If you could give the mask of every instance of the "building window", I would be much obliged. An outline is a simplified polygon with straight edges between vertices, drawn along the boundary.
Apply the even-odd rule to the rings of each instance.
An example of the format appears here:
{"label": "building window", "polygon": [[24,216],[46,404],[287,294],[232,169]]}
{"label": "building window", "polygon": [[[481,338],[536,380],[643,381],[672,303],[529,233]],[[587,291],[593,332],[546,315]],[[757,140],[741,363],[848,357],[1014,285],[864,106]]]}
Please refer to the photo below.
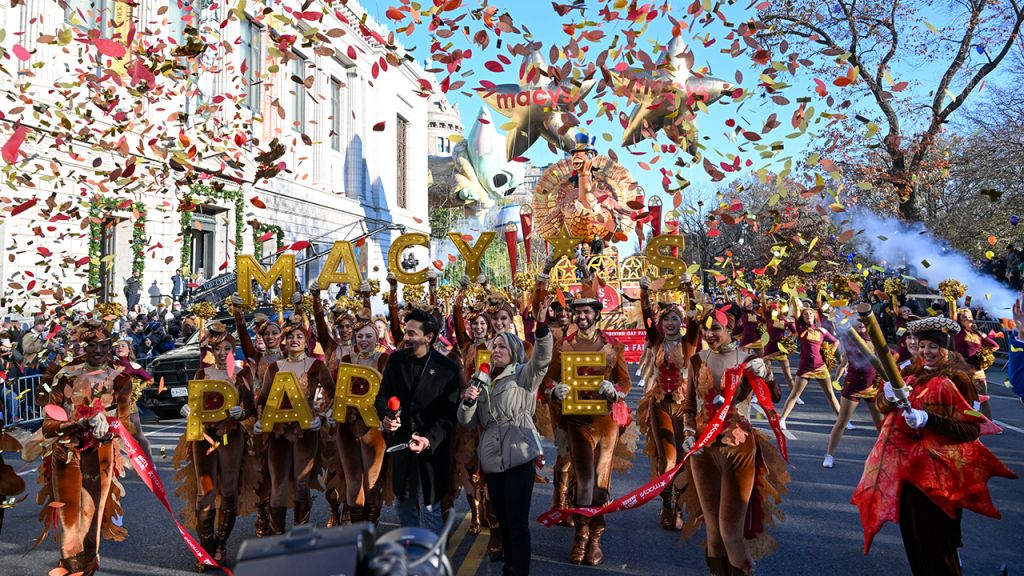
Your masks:
{"label": "building window", "polygon": [[262,53],[262,30],[253,20],[245,19],[241,23],[242,32],[241,36],[243,65],[245,69],[243,73],[245,81],[245,106],[254,113],[261,113],[261,81],[263,60]]}
{"label": "building window", "polygon": [[398,115],[397,120],[397,135],[396,139],[397,145],[396,163],[397,171],[396,193],[398,207],[403,208],[408,208],[407,189],[407,184],[408,158],[407,153],[408,121]]}
{"label": "building window", "polygon": [[331,91],[330,95],[331,101],[331,106],[330,110],[331,118],[331,149],[337,151],[341,151],[341,131],[342,109],[341,105],[343,85],[340,80],[331,77]]}
{"label": "building window", "polygon": [[294,96],[292,100],[292,108],[293,130],[300,133],[304,131],[305,121],[305,88],[304,83],[306,75],[306,61],[304,57],[296,53],[292,62],[292,78],[294,85]]}
{"label": "building window", "polygon": [[442,154],[447,154],[451,153],[451,144],[450,140],[446,137],[437,137],[436,149],[437,153]]}

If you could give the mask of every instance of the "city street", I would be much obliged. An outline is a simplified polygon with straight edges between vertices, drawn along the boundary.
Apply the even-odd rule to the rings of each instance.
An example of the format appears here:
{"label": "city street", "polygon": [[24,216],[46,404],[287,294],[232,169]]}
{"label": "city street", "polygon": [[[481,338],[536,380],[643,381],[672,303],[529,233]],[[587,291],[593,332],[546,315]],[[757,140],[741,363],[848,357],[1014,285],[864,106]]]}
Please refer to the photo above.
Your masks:
{"label": "city street", "polygon": [[[889,524],[876,538],[870,556],[863,556],[863,536],[856,509],[848,503],[875,435],[868,413],[862,408],[855,416],[856,429],[846,433],[831,470],[820,467],[833,418],[819,390],[813,386],[805,392],[806,405],[798,407],[790,419],[788,435],[793,477],[781,507],[787,519],[772,532],[780,545],[778,551],[758,564],[758,573],[800,575],[909,575],[897,526]],[[541,576],[571,574],[706,574],[701,546],[702,533],[682,544],[677,534],[659,529],[660,500],[656,499],[643,508],[610,516],[605,541],[606,564],[596,568],[571,566],[566,560],[572,535],[572,528],[546,528],[536,523],[533,528],[533,573]],[[164,510],[133,473],[124,482],[126,489],[124,524],[131,534],[126,542],[103,542],[103,574],[183,575],[192,573],[193,559]],[[964,514],[962,558],[966,575],[998,575],[1004,565],[1010,574],[1024,574],[1024,482],[995,479],[990,484],[994,500],[1004,517],[997,521],[969,513]],[[36,518],[39,510],[31,498],[8,511],[0,541],[0,552],[4,559],[0,574],[13,576],[44,574],[55,565],[59,553],[52,537],[33,549],[32,542],[42,528]],[[1004,387],[1005,372],[991,371],[993,415],[1005,427],[1005,434],[983,440],[1013,470],[1024,473],[1024,407]],[[491,564],[485,556],[487,533],[475,537],[467,534],[468,518],[466,502],[460,498],[457,510],[459,520],[449,553],[459,576],[500,574],[500,564]],[[184,423],[179,419],[146,426],[162,478],[172,492],[171,452]],[[618,496],[643,484],[650,477],[647,459],[640,448],[631,473],[613,477],[612,494]],[[551,500],[551,484],[536,486],[531,514],[535,516],[547,508]],[[233,555],[243,539],[253,536],[252,518],[240,519],[230,546]],[[313,511],[313,520],[322,527],[327,517],[326,503],[319,497]],[[396,527],[396,514],[388,508],[383,515],[381,531]],[[34,497],[35,462],[24,473]],[[628,401],[635,407],[641,392],[636,389]],[[553,447],[548,445],[548,461],[554,461]],[[767,422],[760,418],[755,424],[767,430]]]}

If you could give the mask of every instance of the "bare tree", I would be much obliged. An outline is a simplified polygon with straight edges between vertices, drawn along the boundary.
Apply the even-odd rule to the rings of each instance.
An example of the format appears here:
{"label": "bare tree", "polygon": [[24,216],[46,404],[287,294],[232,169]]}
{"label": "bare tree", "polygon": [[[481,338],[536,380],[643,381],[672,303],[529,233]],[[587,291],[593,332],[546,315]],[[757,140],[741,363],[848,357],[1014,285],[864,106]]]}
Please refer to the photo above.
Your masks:
{"label": "bare tree", "polygon": [[[850,86],[856,93],[839,107],[858,109],[851,101],[866,101],[875,112],[864,111],[868,117],[881,113],[874,142],[884,153],[886,166],[881,181],[897,194],[899,215],[914,222],[923,218],[922,200],[918,192],[918,177],[944,126],[987,76],[1001,64],[1015,43],[1024,20],[1024,9],[1019,0],[951,0],[944,2],[897,0],[836,0],[820,3],[769,0],[761,11],[756,36],[764,48],[784,54],[793,46],[831,57],[847,65],[847,75],[832,82],[838,86]],[[897,63],[923,71],[932,66],[941,69],[941,75],[907,93],[907,82],[894,82],[890,73]],[[791,73],[801,66],[811,68],[819,74],[834,74],[835,60],[815,62],[795,54],[788,55]],[[940,30],[925,19],[927,9],[942,10],[949,24]],[[770,66],[765,73],[774,76],[780,72]],[[828,88],[821,82],[817,90],[823,94]],[[927,94],[923,101],[913,96]],[[861,116],[860,120],[870,123],[871,119]],[[928,30],[921,31],[922,22]]]}

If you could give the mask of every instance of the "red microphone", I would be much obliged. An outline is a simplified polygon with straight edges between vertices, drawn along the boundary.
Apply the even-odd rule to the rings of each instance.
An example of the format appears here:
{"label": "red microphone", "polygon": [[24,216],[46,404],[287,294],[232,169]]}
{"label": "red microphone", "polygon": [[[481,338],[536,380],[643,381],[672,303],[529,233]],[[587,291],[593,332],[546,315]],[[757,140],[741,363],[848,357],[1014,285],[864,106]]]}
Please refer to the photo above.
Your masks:
{"label": "red microphone", "polygon": [[400,399],[396,396],[392,396],[388,401],[386,415],[389,419],[394,420],[398,419],[401,412],[401,404]]}
{"label": "red microphone", "polygon": [[[484,362],[480,365],[477,372],[473,376],[470,382],[470,386],[478,388],[491,383],[491,379],[489,375],[490,367],[489,363]],[[475,405],[477,399],[463,399],[463,405],[467,407],[471,407]]]}

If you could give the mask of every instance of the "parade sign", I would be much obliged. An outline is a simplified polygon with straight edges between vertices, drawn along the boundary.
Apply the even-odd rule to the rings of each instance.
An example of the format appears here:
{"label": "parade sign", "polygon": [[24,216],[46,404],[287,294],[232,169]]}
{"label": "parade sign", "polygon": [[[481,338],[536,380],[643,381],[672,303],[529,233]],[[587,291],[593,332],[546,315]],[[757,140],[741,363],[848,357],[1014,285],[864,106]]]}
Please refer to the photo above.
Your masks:
{"label": "parade sign", "polygon": [[646,334],[644,330],[638,329],[630,329],[626,330],[602,330],[604,334],[624,344],[624,355],[627,363],[636,363],[640,361],[646,342]]}

